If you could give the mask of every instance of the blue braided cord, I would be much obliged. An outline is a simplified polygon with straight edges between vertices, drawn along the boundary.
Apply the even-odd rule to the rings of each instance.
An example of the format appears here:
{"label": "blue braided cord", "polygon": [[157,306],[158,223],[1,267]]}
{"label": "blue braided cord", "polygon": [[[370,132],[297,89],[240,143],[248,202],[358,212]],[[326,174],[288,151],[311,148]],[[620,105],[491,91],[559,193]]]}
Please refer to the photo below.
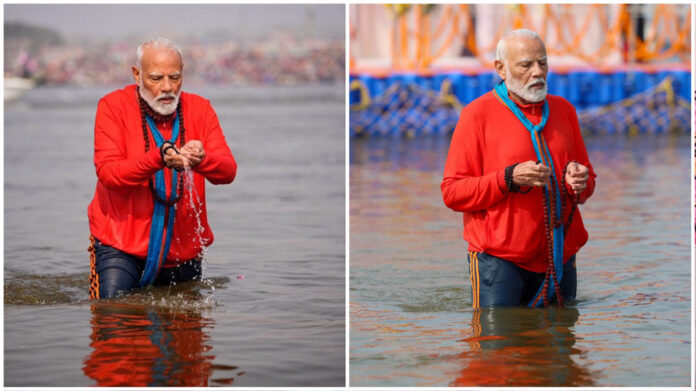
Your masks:
{"label": "blue braided cord", "polygon": [[[541,132],[546,124],[550,113],[548,102],[545,100],[542,110],[542,118],[539,125],[533,125],[531,121],[526,117],[515,103],[509,98],[507,89],[503,80],[496,85],[494,89],[497,94],[511,111],[523,124],[530,134],[537,159],[541,161],[545,160],[549,162],[551,170],[551,180],[555,185],[552,189],[553,196],[556,200],[556,206],[557,216],[560,216],[561,210],[561,205],[560,190],[555,175],[554,164],[546,143],[540,146],[536,141],[535,132]],[[560,284],[562,278],[563,264],[563,255],[564,241],[562,225],[561,227],[554,228],[553,260],[556,271],[557,283]],[[548,290],[549,300],[552,300],[555,294],[554,285],[555,281],[551,279]],[[543,290],[543,284],[528,305],[531,307]],[[546,196],[550,201],[549,187],[545,184],[544,191]],[[548,204],[547,209],[548,215],[551,216],[550,206]],[[543,306],[543,301],[538,301],[537,307]],[[542,155],[548,159],[541,159]]]}
{"label": "blue braided cord", "polygon": [[[139,285],[141,287],[152,284],[156,278],[169,250],[172,233],[175,211],[174,205],[170,206],[164,248],[161,247],[162,241],[164,234],[164,220],[166,212],[166,206],[154,200],[154,206],[145,267]],[[166,199],[166,188],[164,180],[164,169],[160,169],[155,175],[155,190],[158,196],[162,199]],[[153,120],[150,116],[145,116],[152,134],[158,148],[160,148],[165,141]],[[172,136],[169,142],[173,142],[177,139],[179,132],[179,117],[177,112],[173,126]],[[176,171],[172,170],[172,174],[171,201],[175,198],[177,179]],[[159,254],[161,248],[163,253]]]}

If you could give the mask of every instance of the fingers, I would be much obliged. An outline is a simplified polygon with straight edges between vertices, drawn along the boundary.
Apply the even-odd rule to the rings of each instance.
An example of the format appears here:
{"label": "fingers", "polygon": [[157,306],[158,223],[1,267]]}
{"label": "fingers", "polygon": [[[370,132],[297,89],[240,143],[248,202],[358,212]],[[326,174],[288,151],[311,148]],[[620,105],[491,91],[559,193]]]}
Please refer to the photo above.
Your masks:
{"label": "fingers", "polygon": [[175,169],[180,170],[189,167],[194,167],[201,162],[205,155],[202,142],[198,140],[189,140],[181,149],[173,148],[169,148],[166,152],[164,159],[166,166]]}
{"label": "fingers", "polygon": [[545,185],[550,175],[550,168],[542,164],[532,161],[527,161],[517,165],[513,172],[513,180],[516,185],[521,186],[533,186],[540,187]]}
{"label": "fingers", "polygon": [[164,160],[167,167],[179,170],[184,169],[187,167],[191,166],[190,160],[182,154],[169,154],[169,153],[165,156]]}
{"label": "fingers", "polygon": [[198,140],[190,140],[183,146],[181,150],[181,154],[187,157],[191,166],[194,167],[204,158],[205,154],[202,142]]}
{"label": "fingers", "polygon": [[588,175],[589,171],[588,167],[585,166],[576,162],[571,162],[568,166],[568,172],[571,176],[576,177],[583,177]]}
{"label": "fingers", "polygon": [[197,140],[190,140],[181,148],[190,152],[195,153],[202,154],[203,152],[203,145],[201,141]]}
{"label": "fingers", "polygon": [[579,183],[577,184],[571,185],[571,187],[574,193],[576,194],[580,194],[584,191],[586,187],[586,183]]}
{"label": "fingers", "polygon": [[589,169],[585,166],[576,162],[571,162],[568,166],[566,174],[566,183],[571,187],[572,191],[576,194],[580,194],[585,190],[589,176]]}
{"label": "fingers", "polygon": [[201,155],[193,154],[187,151],[182,151],[182,156],[183,156],[187,159],[189,164],[191,167],[195,167],[202,160],[202,156]]}
{"label": "fingers", "polygon": [[204,156],[204,152],[194,151],[190,151],[186,149],[182,149],[181,154],[188,159],[191,166],[194,167],[201,161]]}
{"label": "fingers", "polygon": [[[540,163],[530,160],[516,165],[513,171],[513,182],[518,186],[527,186],[542,187],[547,184],[551,173],[551,168]],[[568,166],[566,173],[565,180],[566,183],[577,195],[586,189],[589,176],[589,168],[576,162],[571,162]]]}
{"label": "fingers", "polygon": [[190,159],[174,147],[167,150],[164,159],[165,164],[167,167],[179,170],[184,169],[187,167],[191,166]]}

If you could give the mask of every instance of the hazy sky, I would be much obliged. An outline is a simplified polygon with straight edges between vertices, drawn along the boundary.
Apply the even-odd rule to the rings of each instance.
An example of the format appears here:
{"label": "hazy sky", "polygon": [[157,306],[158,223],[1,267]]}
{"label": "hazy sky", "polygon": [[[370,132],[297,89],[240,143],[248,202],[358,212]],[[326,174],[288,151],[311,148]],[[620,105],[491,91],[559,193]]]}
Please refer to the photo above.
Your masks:
{"label": "hazy sky", "polygon": [[318,36],[334,38],[343,38],[345,31],[345,6],[341,4],[329,5],[263,5],[221,4],[196,5],[176,4],[75,4],[65,5],[43,4],[5,4],[4,9],[4,21],[21,21],[54,29],[61,33],[66,39],[108,39],[130,37],[147,37],[155,35],[167,35],[176,39],[182,36],[207,37],[225,37],[256,38],[263,37],[270,32],[291,31],[302,33],[312,31]]}

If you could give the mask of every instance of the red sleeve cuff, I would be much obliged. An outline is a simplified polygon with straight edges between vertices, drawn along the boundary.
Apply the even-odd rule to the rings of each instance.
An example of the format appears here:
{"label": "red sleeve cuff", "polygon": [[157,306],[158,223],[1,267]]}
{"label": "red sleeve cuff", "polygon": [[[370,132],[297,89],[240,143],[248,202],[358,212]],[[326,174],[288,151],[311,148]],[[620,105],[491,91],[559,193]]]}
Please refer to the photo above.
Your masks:
{"label": "red sleeve cuff", "polygon": [[158,168],[156,169],[161,169],[164,167],[164,163],[161,156],[159,148],[156,148],[149,150],[146,156],[146,160],[149,167]]}
{"label": "red sleeve cuff", "polygon": [[509,190],[506,183],[505,182],[505,169],[502,169],[497,172],[497,182],[501,192],[506,194]]}

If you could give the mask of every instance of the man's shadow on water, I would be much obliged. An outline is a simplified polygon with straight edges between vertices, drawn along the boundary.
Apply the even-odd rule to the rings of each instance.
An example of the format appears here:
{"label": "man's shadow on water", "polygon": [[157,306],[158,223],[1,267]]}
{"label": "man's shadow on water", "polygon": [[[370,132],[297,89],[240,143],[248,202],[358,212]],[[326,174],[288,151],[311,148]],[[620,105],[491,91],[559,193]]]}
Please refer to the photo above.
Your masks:
{"label": "man's shadow on water", "polygon": [[[208,352],[213,348],[209,345],[210,336],[206,331],[212,329],[214,322],[211,318],[204,317],[201,310],[176,306],[158,306],[156,296],[165,294],[167,288],[156,288],[155,300],[140,300],[127,296],[121,298],[95,301],[91,305],[92,318],[91,323],[92,329],[90,346],[93,350],[84,360],[83,370],[86,376],[96,381],[97,386],[113,387],[118,386],[179,386],[192,387],[209,386],[209,381],[216,385],[231,385],[242,373],[237,366],[213,364],[215,357]],[[195,290],[186,289],[184,301],[195,302],[196,296],[203,301],[203,296]]]}
{"label": "man's shadow on water", "polygon": [[472,329],[473,335],[462,340],[469,344],[470,350],[459,354],[457,358],[463,361],[463,367],[449,386],[594,386],[594,376],[589,369],[581,366],[573,359],[585,353],[575,346],[576,339],[573,329],[580,313],[576,308],[554,309],[532,309],[524,307],[475,308],[472,317]]}

